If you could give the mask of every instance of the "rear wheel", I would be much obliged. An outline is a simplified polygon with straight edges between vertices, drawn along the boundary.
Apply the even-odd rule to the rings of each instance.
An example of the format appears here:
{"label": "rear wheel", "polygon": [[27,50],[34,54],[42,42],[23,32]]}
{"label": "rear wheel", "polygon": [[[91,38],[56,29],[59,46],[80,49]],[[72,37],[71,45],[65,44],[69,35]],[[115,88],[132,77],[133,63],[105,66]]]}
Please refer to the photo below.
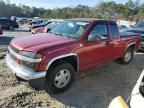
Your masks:
{"label": "rear wheel", "polygon": [[120,60],[122,64],[129,64],[131,61],[133,57],[134,53],[134,49],[130,48],[128,48],[124,55]]}
{"label": "rear wheel", "polygon": [[60,64],[54,67],[51,67],[49,71],[47,76],[46,77],[46,81],[45,86],[46,84],[46,90],[49,91],[49,89],[52,93],[56,94],[54,93],[59,93],[64,91],[68,89],[71,85],[74,79],[75,70],[71,64],[67,63],[62,63],[64,64]]}

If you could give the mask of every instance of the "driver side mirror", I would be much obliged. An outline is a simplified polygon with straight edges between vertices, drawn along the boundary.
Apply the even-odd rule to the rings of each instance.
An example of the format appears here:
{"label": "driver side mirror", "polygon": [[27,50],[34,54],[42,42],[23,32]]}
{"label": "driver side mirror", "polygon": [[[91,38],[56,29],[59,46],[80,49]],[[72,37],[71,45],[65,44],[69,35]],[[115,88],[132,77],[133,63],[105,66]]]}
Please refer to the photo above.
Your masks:
{"label": "driver side mirror", "polygon": [[101,36],[99,35],[90,35],[92,34],[89,35],[87,40],[89,41],[87,42],[99,41],[101,40]]}

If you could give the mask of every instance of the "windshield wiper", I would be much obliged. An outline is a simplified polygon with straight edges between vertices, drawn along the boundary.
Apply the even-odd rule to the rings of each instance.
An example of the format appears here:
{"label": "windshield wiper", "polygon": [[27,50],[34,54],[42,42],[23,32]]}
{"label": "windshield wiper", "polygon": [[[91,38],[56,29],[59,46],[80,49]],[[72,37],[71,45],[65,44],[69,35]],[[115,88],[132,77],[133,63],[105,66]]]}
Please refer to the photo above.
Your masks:
{"label": "windshield wiper", "polygon": [[55,35],[63,36],[69,38],[75,39],[76,38],[66,35],[65,35],[61,33],[55,33],[50,31],[49,33],[51,33]]}
{"label": "windshield wiper", "polygon": [[65,36],[63,34],[59,33],[53,33],[56,35],[60,35]]}
{"label": "windshield wiper", "polygon": [[78,39],[74,37],[72,37],[74,36],[65,35],[65,37],[74,39]]}
{"label": "windshield wiper", "polygon": [[61,35],[63,34],[57,33],[56,33],[49,31],[48,33],[54,34],[57,35]]}
{"label": "windshield wiper", "polygon": [[61,36],[66,36],[64,34],[60,33],[53,33],[53,34]]}

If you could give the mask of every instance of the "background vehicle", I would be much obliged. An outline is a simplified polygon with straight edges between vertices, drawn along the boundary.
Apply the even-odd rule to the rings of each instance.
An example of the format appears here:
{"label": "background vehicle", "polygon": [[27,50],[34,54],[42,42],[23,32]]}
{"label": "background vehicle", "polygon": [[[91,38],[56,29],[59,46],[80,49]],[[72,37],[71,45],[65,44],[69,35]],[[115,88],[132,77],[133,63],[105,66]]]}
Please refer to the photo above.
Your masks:
{"label": "background vehicle", "polygon": [[11,16],[10,20],[16,22],[16,18],[17,20],[16,16]]}
{"label": "background vehicle", "polygon": [[44,27],[44,31],[42,32],[46,32],[44,33],[48,32],[54,28],[59,24],[62,22],[51,22],[53,23],[49,24],[48,25]]}
{"label": "background vehicle", "polygon": [[16,21],[17,23],[22,25],[23,24],[27,23],[28,21],[28,19],[26,18],[21,18]]}
{"label": "background vehicle", "polygon": [[131,94],[128,98],[126,103],[120,96],[119,96],[113,99],[108,108],[129,108],[128,106],[129,104],[130,108],[143,108],[144,104],[144,71],[143,71],[140,76],[136,83],[136,84],[133,89]]}
{"label": "background vehicle", "polygon": [[[41,20],[35,20],[30,23],[30,28],[29,26],[31,32],[31,28],[32,29],[40,27],[43,27],[50,23],[49,21],[44,21],[44,22]],[[35,22],[36,21],[38,22]]]}
{"label": "background vehicle", "polygon": [[15,28],[19,28],[19,27],[18,23],[5,18],[0,18],[0,24],[2,27],[2,29],[6,29],[13,30]]}
{"label": "background vehicle", "polygon": [[120,25],[118,26],[120,31],[124,31],[128,29],[128,27],[124,25]]}
{"label": "background vehicle", "polygon": [[129,32],[137,33],[141,34],[142,39],[141,46],[141,50],[144,50],[144,22],[142,21],[138,23],[132,27],[127,30]]}
{"label": "background vehicle", "polygon": [[136,84],[131,94],[131,98],[130,103],[131,108],[143,108],[144,104],[144,71],[143,71],[140,76],[136,83]]}
{"label": "background vehicle", "polygon": [[49,24],[50,23],[52,22],[50,21],[45,21],[39,24],[34,25],[30,28],[32,29],[40,27],[43,27]]}
{"label": "background vehicle", "polygon": [[8,48],[9,52],[6,57],[6,62],[8,66],[12,69],[16,76],[26,80],[36,79],[37,78],[46,77],[46,90],[50,89],[53,93],[57,93],[62,92],[69,88],[74,80],[75,72],[81,71],[97,65],[105,63],[114,60],[118,59],[124,64],[128,64],[132,60],[135,49],[136,50],[139,48],[141,40],[140,36],[134,33],[119,33],[117,24],[113,21],[106,20],[90,19],[70,19],[72,20],[67,20],[63,22],[58,25],[48,33],[44,34],[39,34],[36,36],[26,37],[20,38],[16,38],[12,40]]}
{"label": "background vehicle", "polygon": [[35,28],[31,29],[32,34],[39,33],[46,33],[51,30],[55,27],[57,26],[55,25],[57,25],[61,22],[48,22],[50,23],[46,23],[48,24],[44,26],[38,26]]}
{"label": "background vehicle", "polygon": [[34,27],[37,26],[43,22],[41,19],[35,19],[29,22],[29,26],[30,30]]}
{"label": "background vehicle", "polygon": [[4,34],[3,33],[3,31],[1,25],[0,26],[0,35]]}

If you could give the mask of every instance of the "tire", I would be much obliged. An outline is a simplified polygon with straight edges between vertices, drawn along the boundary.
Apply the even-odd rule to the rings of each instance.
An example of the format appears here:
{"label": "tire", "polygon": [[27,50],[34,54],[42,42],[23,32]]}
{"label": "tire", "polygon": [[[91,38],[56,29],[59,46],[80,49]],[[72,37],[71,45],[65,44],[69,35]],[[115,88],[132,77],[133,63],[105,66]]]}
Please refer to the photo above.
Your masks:
{"label": "tire", "polygon": [[74,80],[75,74],[75,70],[73,66],[71,64],[67,63],[62,63],[64,64],[61,64],[51,67],[48,72],[45,79],[45,83],[46,91],[50,92],[54,94],[56,94],[62,92],[63,92],[69,88]]}
{"label": "tire", "polygon": [[9,30],[14,30],[14,27],[13,26],[9,26]]}
{"label": "tire", "polygon": [[120,62],[123,64],[129,64],[133,58],[134,53],[134,49],[132,48],[128,48],[125,53],[123,57],[121,59],[120,57]]}

